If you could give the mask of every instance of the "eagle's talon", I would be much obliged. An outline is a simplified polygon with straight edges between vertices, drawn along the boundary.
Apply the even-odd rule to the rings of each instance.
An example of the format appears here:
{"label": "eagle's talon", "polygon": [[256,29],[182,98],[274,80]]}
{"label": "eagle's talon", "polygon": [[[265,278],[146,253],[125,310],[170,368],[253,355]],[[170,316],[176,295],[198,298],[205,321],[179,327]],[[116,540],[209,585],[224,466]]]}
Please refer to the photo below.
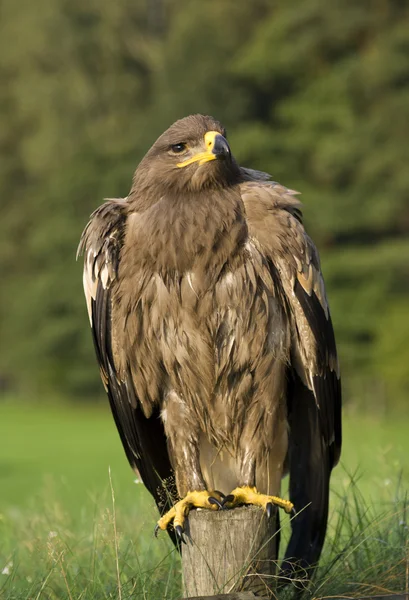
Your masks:
{"label": "eagle's talon", "polygon": [[214,493],[220,496],[222,499],[223,500],[225,499],[226,495],[218,490],[215,490]]}
{"label": "eagle's talon", "polygon": [[177,525],[175,528],[175,532],[177,537],[182,543],[186,544],[186,540],[184,538],[184,531],[181,525]]}
{"label": "eagle's talon", "polygon": [[273,506],[271,502],[268,502],[266,506],[266,512],[268,519],[270,519],[273,513]]}
{"label": "eagle's talon", "polygon": [[158,524],[157,523],[154,529],[154,535],[156,539],[158,537],[158,533],[160,528]]}
{"label": "eagle's talon", "polygon": [[227,509],[229,507],[225,506],[229,503],[233,502],[235,498],[233,494],[229,494],[229,495],[224,497],[222,501],[222,507],[223,509]]}
{"label": "eagle's talon", "polygon": [[212,496],[208,498],[208,502],[213,505],[217,505],[221,511],[222,509],[223,511],[223,506],[222,502],[221,502],[216,498]]}

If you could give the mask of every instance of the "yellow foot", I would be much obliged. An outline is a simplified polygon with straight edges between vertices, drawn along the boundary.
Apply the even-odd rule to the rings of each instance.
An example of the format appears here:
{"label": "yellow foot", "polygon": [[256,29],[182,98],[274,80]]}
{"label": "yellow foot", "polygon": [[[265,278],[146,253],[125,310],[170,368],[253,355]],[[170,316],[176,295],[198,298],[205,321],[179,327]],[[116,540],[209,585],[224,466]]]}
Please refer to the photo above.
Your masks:
{"label": "yellow foot", "polygon": [[290,501],[282,499],[278,497],[259,493],[255,487],[243,486],[234,489],[223,501],[223,506],[227,505],[230,509],[242,504],[249,504],[262,507],[266,510],[268,517],[271,517],[273,504],[284,509],[286,513],[294,513],[294,505]]}
{"label": "yellow foot", "polygon": [[156,536],[158,529],[166,530],[172,521],[175,532],[181,541],[183,541],[184,522],[191,508],[204,508],[214,510],[222,509],[222,502],[224,497],[221,493],[216,491],[212,492],[204,491],[194,491],[188,493],[183,499],[179,501],[167,512],[160,518],[155,529]]}

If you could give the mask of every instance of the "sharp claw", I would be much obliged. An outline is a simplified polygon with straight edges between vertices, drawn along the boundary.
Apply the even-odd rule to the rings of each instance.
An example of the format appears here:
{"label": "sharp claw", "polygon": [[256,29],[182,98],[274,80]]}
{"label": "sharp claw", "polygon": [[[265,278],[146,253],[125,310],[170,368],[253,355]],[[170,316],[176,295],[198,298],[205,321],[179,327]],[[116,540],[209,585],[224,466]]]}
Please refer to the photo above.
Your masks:
{"label": "sharp claw", "polygon": [[160,529],[158,524],[157,524],[154,529],[154,535],[156,539],[158,536],[159,529]]}
{"label": "sharp claw", "polygon": [[184,531],[181,525],[177,525],[175,528],[175,532],[177,537],[181,542],[186,544],[186,542],[183,535]]}
{"label": "sharp claw", "polygon": [[230,495],[224,497],[221,503],[223,509],[227,508],[226,505],[227,503],[235,501],[234,500],[234,495],[230,494]]}
{"label": "sharp claw", "polygon": [[295,507],[293,506],[290,513],[292,517],[296,516],[297,513]]}
{"label": "sharp claw", "polygon": [[271,502],[269,502],[268,504],[267,502],[266,509],[267,517],[270,519],[273,513],[273,506]]}
{"label": "sharp claw", "polygon": [[209,497],[208,500],[209,503],[213,505],[217,505],[221,510],[223,509],[223,505],[217,498],[213,497]]}
{"label": "sharp claw", "polygon": [[221,492],[217,490],[215,490],[214,493],[218,494],[223,500],[226,497],[225,494],[224,494]]}

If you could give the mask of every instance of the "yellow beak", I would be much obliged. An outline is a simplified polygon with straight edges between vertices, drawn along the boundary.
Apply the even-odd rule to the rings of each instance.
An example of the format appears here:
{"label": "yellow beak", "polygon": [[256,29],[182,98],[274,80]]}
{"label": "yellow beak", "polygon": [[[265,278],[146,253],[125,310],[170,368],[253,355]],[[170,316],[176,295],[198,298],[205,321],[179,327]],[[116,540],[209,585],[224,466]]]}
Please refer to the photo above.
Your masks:
{"label": "yellow beak", "polygon": [[193,156],[186,160],[177,164],[177,167],[181,168],[197,162],[201,165],[207,162],[217,159],[217,158],[230,156],[230,148],[226,139],[217,131],[208,131],[204,137],[204,143],[207,151],[202,152],[198,152]]}

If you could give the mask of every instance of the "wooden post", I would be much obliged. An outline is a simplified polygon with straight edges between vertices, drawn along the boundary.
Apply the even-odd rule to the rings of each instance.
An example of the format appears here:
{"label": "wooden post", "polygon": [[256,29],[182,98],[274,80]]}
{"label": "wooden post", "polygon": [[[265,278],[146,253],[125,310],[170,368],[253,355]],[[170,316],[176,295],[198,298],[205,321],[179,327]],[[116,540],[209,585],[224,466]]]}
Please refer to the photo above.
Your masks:
{"label": "wooden post", "polygon": [[195,510],[190,512],[185,534],[186,543],[182,549],[182,565],[185,593],[185,597],[210,596],[216,593],[253,592],[258,596],[270,597],[275,587],[276,559],[276,537],[275,533],[276,521],[274,514],[269,520],[261,508],[249,506],[231,510],[217,511]]}

